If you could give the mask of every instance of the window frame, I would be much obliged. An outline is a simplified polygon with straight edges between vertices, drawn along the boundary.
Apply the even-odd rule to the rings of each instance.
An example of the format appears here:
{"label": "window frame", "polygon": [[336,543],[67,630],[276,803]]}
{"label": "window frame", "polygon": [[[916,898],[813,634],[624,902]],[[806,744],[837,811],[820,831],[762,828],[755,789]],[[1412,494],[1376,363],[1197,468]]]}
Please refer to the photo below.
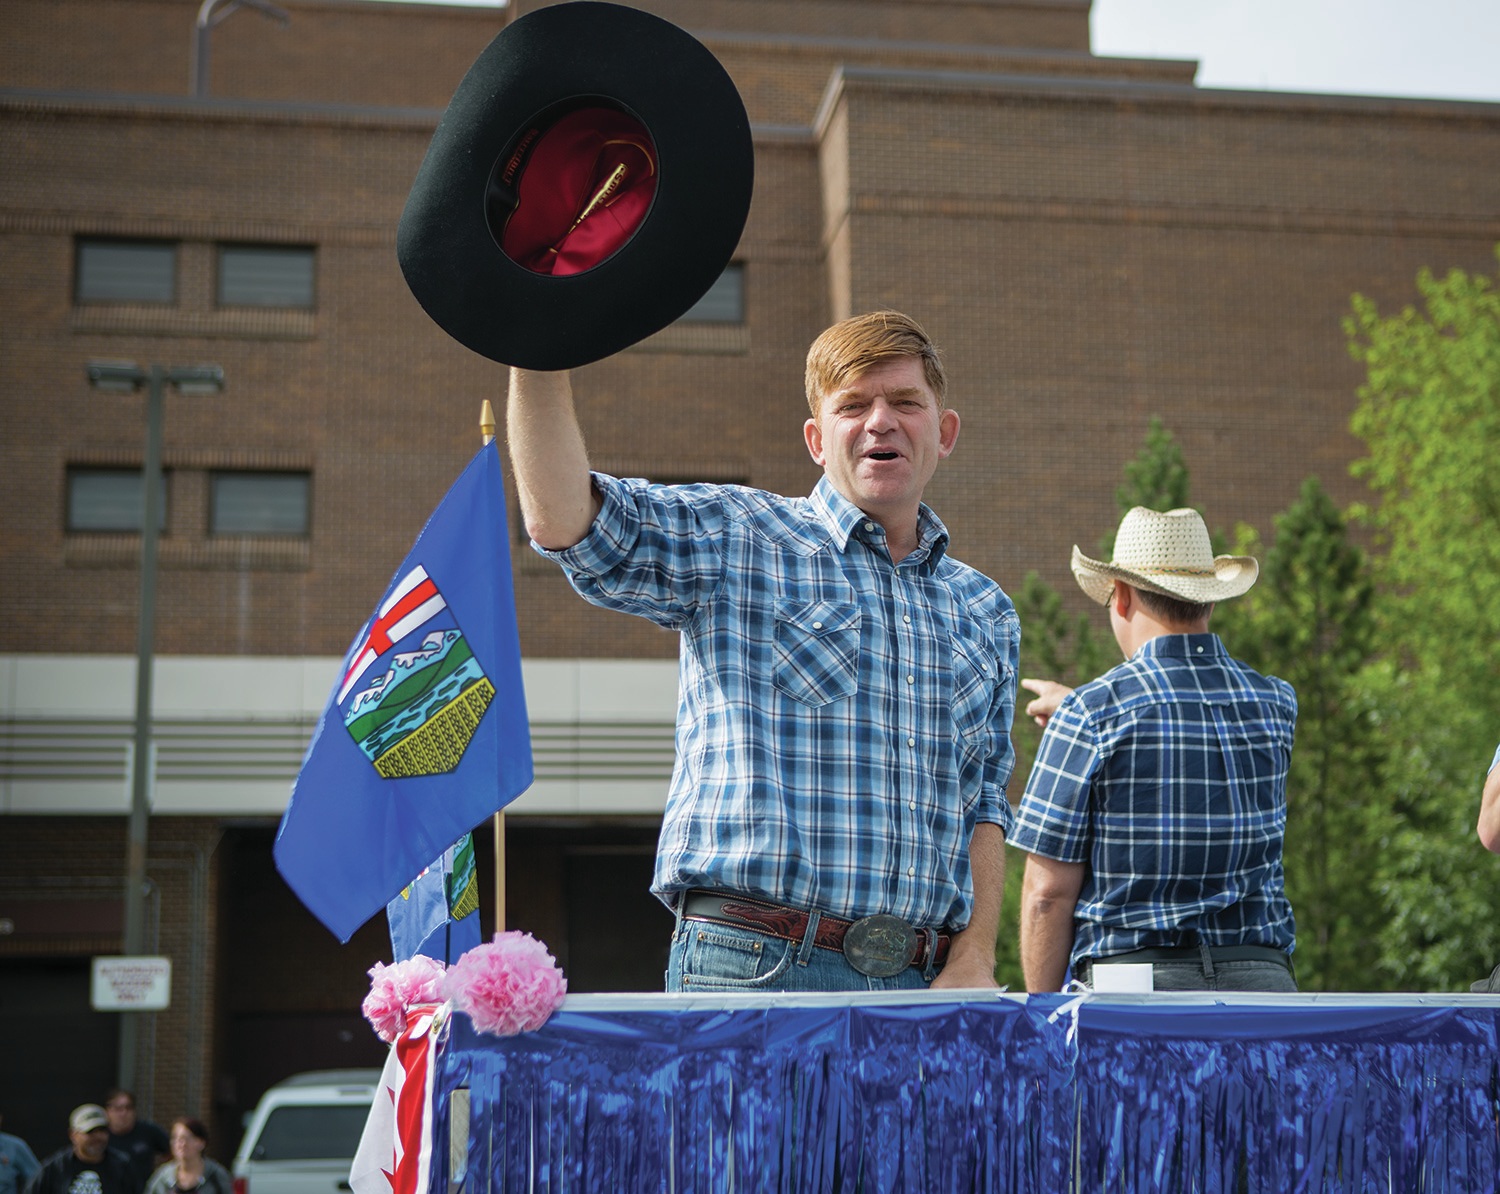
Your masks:
{"label": "window frame", "polygon": [[[313,479],[311,469],[275,469],[209,468],[207,472],[207,504],[205,536],[211,540],[242,538],[307,540],[311,537],[312,525]],[[222,529],[219,525],[221,502],[219,484],[221,480],[230,479],[245,480],[249,478],[299,478],[302,482],[301,507],[301,528],[296,530],[275,526],[251,528]]]}
{"label": "window frame", "polygon": [[[91,306],[121,304],[139,304],[163,307],[172,307],[178,304],[180,291],[181,241],[161,238],[137,237],[89,236],[80,235],[74,237],[73,300],[75,306]],[[169,284],[167,298],[156,294],[89,294],[85,285],[85,259],[87,249],[95,247],[151,249],[163,251],[169,255]]]}
{"label": "window frame", "polygon": [[[215,243],[214,272],[214,307],[219,310],[247,310],[314,311],[317,305],[318,277],[318,254],[316,245],[231,241]],[[289,258],[295,255],[308,261],[306,302],[260,302],[226,297],[225,290],[226,279],[225,256],[237,253],[266,256],[281,255]]]}
{"label": "window frame", "polygon": [[[747,270],[743,261],[731,261],[701,298],[676,321],[677,325],[720,327],[744,327],[747,322]],[[734,311],[732,317],[706,316],[700,313],[705,304],[717,301],[716,294],[726,279],[733,279],[734,286],[733,295]]]}
{"label": "window frame", "polygon": [[[63,519],[65,535],[138,535],[142,534],[144,510],[140,482],[143,469],[139,467],[69,464],[65,470]],[[85,475],[102,475],[129,476],[133,478],[136,496],[131,505],[130,525],[80,525],[75,522],[75,479]],[[169,469],[163,468],[160,473],[160,500],[158,510],[158,535],[164,535],[168,530],[171,487],[168,479]]]}

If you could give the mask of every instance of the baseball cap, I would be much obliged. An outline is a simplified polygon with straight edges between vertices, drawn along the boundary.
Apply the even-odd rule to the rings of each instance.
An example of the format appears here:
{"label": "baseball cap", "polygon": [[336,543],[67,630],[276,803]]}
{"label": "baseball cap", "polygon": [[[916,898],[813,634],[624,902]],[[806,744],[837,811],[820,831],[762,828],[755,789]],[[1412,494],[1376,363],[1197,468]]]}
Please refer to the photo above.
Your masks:
{"label": "baseball cap", "polygon": [[97,1129],[108,1127],[108,1118],[103,1108],[96,1104],[84,1104],[75,1108],[70,1115],[70,1131],[87,1132]]}

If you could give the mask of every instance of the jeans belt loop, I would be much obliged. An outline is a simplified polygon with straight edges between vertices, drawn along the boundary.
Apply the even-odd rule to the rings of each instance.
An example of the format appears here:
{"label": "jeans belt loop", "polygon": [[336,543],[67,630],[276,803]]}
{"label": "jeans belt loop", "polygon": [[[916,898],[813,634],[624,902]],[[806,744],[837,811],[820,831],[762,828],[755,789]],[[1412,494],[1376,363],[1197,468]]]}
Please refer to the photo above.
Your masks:
{"label": "jeans belt loop", "polygon": [[806,967],[810,962],[816,949],[817,934],[822,915],[821,911],[814,909],[809,912],[807,925],[802,940],[799,945],[796,957],[796,963],[800,966]]}
{"label": "jeans belt loop", "polygon": [[1215,978],[1215,968],[1210,948],[1200,937],[1198,944],[1203,974],[1210,981]]}

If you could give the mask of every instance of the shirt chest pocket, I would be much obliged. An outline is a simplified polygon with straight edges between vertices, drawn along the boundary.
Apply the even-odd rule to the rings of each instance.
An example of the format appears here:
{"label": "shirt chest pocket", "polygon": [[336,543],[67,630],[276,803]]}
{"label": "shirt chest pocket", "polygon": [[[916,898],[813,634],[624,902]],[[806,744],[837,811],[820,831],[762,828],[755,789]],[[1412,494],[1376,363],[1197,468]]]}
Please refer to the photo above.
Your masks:
{"label": "shirt chest pocket", "polygon": [[800,703],[814,708],[853,695],[857,689],[861,615],[857,605],[831,601],[800,601],[784,600],[777,603],[773,639],[773,683],[777,689]]}
{"label": "shirt chest pocket", "polygon": [[953,678],[953,713],[955,726],[965,739],[974,739],[996,728],[994,721],[1003,696],[1009,669],[1000,662],[993,647],[983,639],[957,634],[951,634]]}

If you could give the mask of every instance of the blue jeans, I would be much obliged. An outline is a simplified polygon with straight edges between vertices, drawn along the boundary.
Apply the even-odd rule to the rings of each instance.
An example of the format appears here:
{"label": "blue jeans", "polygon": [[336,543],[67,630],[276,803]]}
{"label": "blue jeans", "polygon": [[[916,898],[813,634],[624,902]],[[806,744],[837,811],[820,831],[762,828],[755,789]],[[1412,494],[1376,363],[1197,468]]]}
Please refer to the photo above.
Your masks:
{"label": "blue jeans", "polygon": [[840,952],[816,946],[813,942],[817,924],[811,924],[803,941],[795,942],[717,923],[679,918],[672,939],[666,981],[667,992],[801,991],[810,992],[925,989],[937,972],[910,967],[889,978],[870,977],[854,969]]}

